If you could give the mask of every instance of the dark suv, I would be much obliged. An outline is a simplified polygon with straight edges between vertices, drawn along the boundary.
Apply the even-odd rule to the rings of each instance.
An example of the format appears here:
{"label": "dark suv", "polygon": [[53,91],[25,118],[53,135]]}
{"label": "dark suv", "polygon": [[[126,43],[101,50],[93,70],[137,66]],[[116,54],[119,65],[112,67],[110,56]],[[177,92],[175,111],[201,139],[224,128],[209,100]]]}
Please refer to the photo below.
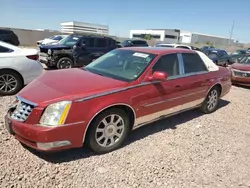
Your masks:
{"label": "dark suv", "polygon": [[149,46],[147,42],[148,41],[143,40],[135,39],[133,40],[125,40],[121,43],[123,47],[145,47]]}
{"label": "dark suv", "polygon": [[17,36],[13,31],[5,29],[0,29],[0,41],[5,41],[3,42],[9,43],[13,45],[18,46],[20,44],[19,40]]}
{"label": "dark suv", "polygon": [[56,67],[60,69],[75,67],[88,65],[90,63],[94,60],[106,53],[118,47],[117,45],[117,41],[110,37],[96,36],[85,36],[76,34],[72,34],[63,39],[56,45],[50,45],[40,46],[40,62],[45,64],[49,67]]}

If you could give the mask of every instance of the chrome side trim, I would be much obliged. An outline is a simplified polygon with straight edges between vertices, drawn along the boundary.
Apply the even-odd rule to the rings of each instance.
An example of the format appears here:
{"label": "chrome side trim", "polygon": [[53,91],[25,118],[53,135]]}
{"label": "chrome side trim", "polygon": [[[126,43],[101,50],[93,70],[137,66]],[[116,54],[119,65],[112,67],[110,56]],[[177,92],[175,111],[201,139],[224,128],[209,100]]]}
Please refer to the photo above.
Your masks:
{"label": "chrome side trim", "polygon": [[30,101],[19,96],[16,96],[16,97],[18,100],[33,106],[36,107],[37,105],[37,104]]}
{"label": "chrome side trim", "polygon": [[186,111],[196,108],[200,107],[204,100],[204,98],[202,98],[188,103],[164,110],[151,114],[141,117],[136,119],[135,126],[134,124],[133,130],[148,124],[170,116],[178,114],[183,112]]}
{"label": "chrome side trim", "polygon": [[136,115],[135,111],[132,106],[129,105],[124,103],[117,103],[115,104],[114,104],[107,106],[104,108],[103,108],[93,115],[91,119],[90,120],[87,125],[83,136],[82,143],[84,143],[86,135],[86,134],[91,123],[95,117],[103,111],[107,109],[108,108],[121,105],[129,107],[133,112],[135,119],[136,121]]}
{"label": "chrome side trim", "polygon": [[73,102],[81,102],[92,99],[107,95],[119,92],[124,91],[138,87],[143,86],[150,84],[157,83],[158,81],[156,82],[143,82],[139,84],[123,88],[119,89],[117,89],[110,91],[97,94],[88,96],[80,99],[77,99]]}
{"label": "chrome side trim", "polygon": [[197,94],[201,93],[206,92],[206,90],[203,90],[196,92],[181,96],[177,97],[164,100],[153,103],[147,104],[146,104],[142,107],[148,107],[159,104],[175,100],[182,98],[183,98]]}

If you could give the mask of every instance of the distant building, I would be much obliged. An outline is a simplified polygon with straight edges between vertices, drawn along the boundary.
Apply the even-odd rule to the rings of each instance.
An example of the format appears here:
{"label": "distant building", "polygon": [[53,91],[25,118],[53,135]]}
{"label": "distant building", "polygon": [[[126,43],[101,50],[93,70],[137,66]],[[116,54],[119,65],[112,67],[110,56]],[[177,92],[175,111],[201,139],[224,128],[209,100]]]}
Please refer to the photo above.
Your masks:
{"label": "distant building", "polygon": [[71,22],[65,22],[61,23],[61,32],[63,33],[67,33],[71,34],[76,33],[90,33],[95,34],[108,35],[109,33],[109,27],[107,25],[91,24],[93,23],[77,22],[73,21]]}
{"label": "distant building", "polygon": [[234,43],[234,39],[230,39],[226,37],[223,37],[192,32],[176,29],[148,29],[146,30],[130,30],[130,38],[144,38],[146,34],[147,35],[150,35],[151,38],[154,39],[160,43],[164,42],[165,43],[173,43],[192,44],[196,44],[200,43],[201,44],[220,45],[225,45],[232,44]]}

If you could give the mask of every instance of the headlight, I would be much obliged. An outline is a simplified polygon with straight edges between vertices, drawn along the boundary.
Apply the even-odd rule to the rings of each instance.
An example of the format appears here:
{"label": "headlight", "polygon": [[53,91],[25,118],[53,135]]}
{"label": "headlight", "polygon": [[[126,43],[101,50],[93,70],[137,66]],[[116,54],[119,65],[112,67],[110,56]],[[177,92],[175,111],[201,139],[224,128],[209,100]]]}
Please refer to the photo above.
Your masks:
{"label": "headlight", "polygon": [[47,107],[44,112],[41,118],[39,123],[43,125],[51,126],[55,126],[64,124],[64,123],[66,119],[71,105],[71,101],[60,101],[62,102],[55,103],[48,106]]}
{"label": "headlight", "polygon": [[50,48],[47,53],[50,55],[52,54],[52,52]]}

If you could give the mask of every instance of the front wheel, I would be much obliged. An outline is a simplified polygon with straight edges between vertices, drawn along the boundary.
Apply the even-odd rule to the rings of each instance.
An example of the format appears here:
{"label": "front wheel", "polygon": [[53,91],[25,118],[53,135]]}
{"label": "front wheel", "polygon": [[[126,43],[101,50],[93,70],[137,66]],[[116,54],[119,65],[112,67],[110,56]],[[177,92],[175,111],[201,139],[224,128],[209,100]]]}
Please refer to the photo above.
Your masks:
{"label": "front wheel", "polygon": [[87,135],[86,141],[89,147],[95,152],[100,154],[107,153],[119,148],[123,143],[127,136],[130,130],[129,127],[130,127],[128,114],[126,113],[122,110],[117,108],[113,108],[105,111],[98,115],[90,125],[90,128]]}
{"label": "front wheel", "polygon": [[214,112],[217,108],[219,100],[219,92],[218,87],[215,87],[211,89],[208,94],[200,109],[201,109],[202,112],[207,114],[210,113]]}
{"label": "front wheel", "polygon": [[62,57],[64,58],[60,58],[58,61],[57,66],[58,69],[66,69],[74,67],[73,66],[73,62],[70,58],[66,57]]}

